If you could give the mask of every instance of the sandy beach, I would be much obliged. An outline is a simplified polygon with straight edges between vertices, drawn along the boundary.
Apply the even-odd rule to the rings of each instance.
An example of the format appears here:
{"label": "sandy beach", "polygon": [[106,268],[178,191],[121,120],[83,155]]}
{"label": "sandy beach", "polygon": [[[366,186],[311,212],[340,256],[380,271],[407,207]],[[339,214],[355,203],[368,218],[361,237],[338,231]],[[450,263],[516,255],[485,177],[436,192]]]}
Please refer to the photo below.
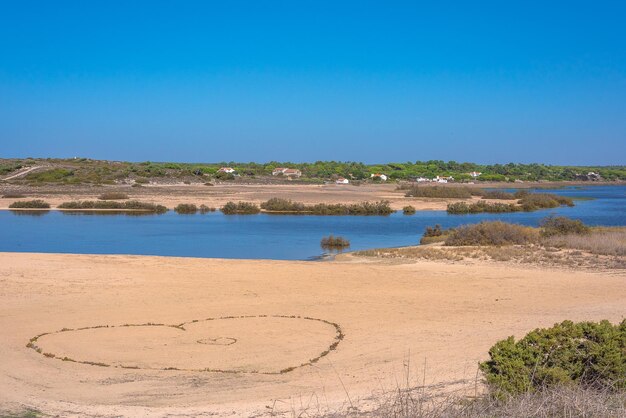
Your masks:
{"label": "sandy beach", "polygon": [[[177,258],[163,257],[0,253],[0,404],[3,408],[30,407],[59,416],[86,415],[113,416],[260,416],[306,410],[333,410],[352,402],[364,402],[384,389],[392,389],[410,364],[411,376],[430,385],[452,387],[475,381],[477,362],[486,358],[489,347],[499,339],[565,320],[621,320],[626,313],[625,272],[562,271],[484,262],[469,264],[423,261],[415,263],[372,262],[351,258],[329,262],[303,262]],[[35,342],[41,353],[26,346],[33,337],[46,333]]]}

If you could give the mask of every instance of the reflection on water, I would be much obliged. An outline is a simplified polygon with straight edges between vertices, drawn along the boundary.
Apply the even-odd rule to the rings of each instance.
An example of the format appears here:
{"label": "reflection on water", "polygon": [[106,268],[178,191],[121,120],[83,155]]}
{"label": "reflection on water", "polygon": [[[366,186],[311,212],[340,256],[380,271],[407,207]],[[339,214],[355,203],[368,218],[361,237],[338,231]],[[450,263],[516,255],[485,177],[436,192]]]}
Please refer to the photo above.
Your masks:
{"label": "reflection on water", "polygon": [[82,216],[86,215],[101,216],[117,215],[134,216],[155,216],[163,214],[159,213],[144,211],[136,211],[114,210],[73,210],[69,211],[65,210],[59,212],[65,215],[78,215]]}
{"label": "reflection on water", "polygon": [[342,236],[350,241],[350,251],[386,247],[417,245],[426,226],[439,224],[444,228],[490,220],[497,220],[535,226],[548,215],[567,216],[580,220],[590,225],[626,225],[626,186],[596,186],[582,188],[568,188],[544,191],[586,199],[576,201],[575,207],[563,207],[529,213],[525,212],[494,214],[449,215],[444,211],[423,211],[407,217],[400,212],[387,216],[320,216],[310,215],[288,216],[262,214],[254,215],[224,215],[220,212],[182,216],[172,211],[161,215],[143,212],[90,211],[86,212],[32,211],[0,211],[0,251],[112,254],[132,254],[228,258],[311,259],[326,253],[320,247],[320,240],[328,235]]}
{"label": "reflection on water", "polygon": [[18,216],[43,216],[51,212],[48,210],[10,210],[11,213]]}

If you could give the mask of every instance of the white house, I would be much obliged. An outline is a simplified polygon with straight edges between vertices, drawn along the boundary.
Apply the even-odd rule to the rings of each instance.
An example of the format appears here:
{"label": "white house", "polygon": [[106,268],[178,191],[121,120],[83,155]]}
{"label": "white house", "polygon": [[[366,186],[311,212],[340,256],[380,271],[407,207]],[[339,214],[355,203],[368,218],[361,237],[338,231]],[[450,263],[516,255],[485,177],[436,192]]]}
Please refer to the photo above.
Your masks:
{"label": "white house", "polygon": [[416,180],[416,181],[421,183],[422,182],[431,182],[431,179],[430,179],[423,177],[418,177]]}
{"label": "white house", "polygon": [[349,184],[349,180],[345,178],[341,177],[340,177],[334,182],[337,184]]}
{"label": "white house", "polygon": [[433,182],[442,183],[447,183],[450,181],[454,181],[454,179],[452,176],[444,177],[436,176],[433,180]]}
{"label": "white house", "polygon": [[274,176],[281,175],[281,174],[288,177],[295,177],[299,178],[302,174],[300,170],[296,169],[279,167],[273,170],[272,175]]}
{"label": "white house", "polygon": [[388,177],[384,174],[376,173],[372,174],[371,174],[370,178],[375,179],[377,178],[383,181],[387,181]]}
{"label": "white house", "polygon": [[229,167],[222,167],[217,171],[220,172],[225,173],[229,173],[231,174],[235,172],[235,170],[233,168]]}
{"label": "white house", "polygon": [[472,172],[469,173],[469,174],[472,178],[476,178],[480,176],[483,173],[474,171]]}

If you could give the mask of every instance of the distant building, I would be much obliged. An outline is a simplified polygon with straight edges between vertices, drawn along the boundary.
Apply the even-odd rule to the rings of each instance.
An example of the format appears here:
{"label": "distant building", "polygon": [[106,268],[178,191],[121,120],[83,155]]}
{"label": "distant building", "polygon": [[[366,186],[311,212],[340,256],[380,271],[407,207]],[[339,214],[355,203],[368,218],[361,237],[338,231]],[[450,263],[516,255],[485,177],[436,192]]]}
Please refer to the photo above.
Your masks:
{"label": "distant building", "polygon": [[371,174],[370,178],[375,179],[379,179],[383,181],[387,181],[388,177],[384,174],[378,173],[373,173],[375,174]]}
{"label": "distant building", "polygon": [[480,176],[483,173],[474,171],[468,174],[473,178],[476,178]]}
{"label": "distant building", "polygon": [[281,175],[289,177],[293,177],[300,178],[302,174],[300,170],[296,169],[280,167],[273,169],[272,174],[274,176]]}
{"label": "distant building", "polygon": [[450,181],[454,181],[454,179],[452,176],[444,177],[437,176],[431,181],[439,183],[447,183]]}
{"label": "distant building", "polygon": [[231,174],[235,172],[235,170],[233,168],[229,167],[222,167],[217,171],[223,173],[227,173]]}
{"label": "distant building", "polygon": [[423,177],[418,177],[416,180],[416,182],[430,182],[433,180]]}
{"label": "distant building", "polygon": [[345,178],[341,177],[340,177],[334,182],[337,184],[349,184],[349,180]]}

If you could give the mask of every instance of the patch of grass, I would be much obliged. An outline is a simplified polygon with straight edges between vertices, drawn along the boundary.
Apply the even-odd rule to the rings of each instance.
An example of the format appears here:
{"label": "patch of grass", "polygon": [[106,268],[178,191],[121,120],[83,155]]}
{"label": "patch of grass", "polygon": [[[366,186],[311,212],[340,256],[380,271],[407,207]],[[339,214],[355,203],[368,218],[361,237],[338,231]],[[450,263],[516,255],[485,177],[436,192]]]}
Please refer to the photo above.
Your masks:
{"label": "patch of grass", "polygon": [[119,192],[107,192],[102,194],[97,198],[100,200],[124,200],[130,198],[127,194]]}
{"label": "patch of grass", "polygon": [[346,248],[350,246],[350,242],[346,238],[339,236],[335,236],[331,235],[327,237],[323,237],[320,243],[321,247],[325,249],[341,249]]}
{"label": "patch of grass", "polygon": [[34,200],[26,201],[16,201],[9,205],[9,208],[14,209],[49,209],[51,204],[39,199]]}
{"label": "patch of grass", "polygon": [[198,209],[196,205],[194,204],[189,204],[181,203],[174,208],[174,211],[179,214],[193,214],[197,213]]}
{"label": "patch of grass", "polygon": [[230,201],[225,204],[220,210],[226,215],[243,214],[256,214],[260,213],[260,208],[256,204],[249,202],[237,202],[237,203]]}
{"label": "patch of grass", "polygon": [[445,246],[495,246],[534,243],[538,241],[539,234],[537,229],[529,227],[497,221],[491,222],[482,222],[478,224],[461,226],[457,228],[445,239]]}
{"label": "patch of grass", "polygon": [[167,212],[167,208],[164,206],[132,200],[124,202],[108,201],[78,201],[64,202],[57,207],[61,209],[84,210],[100,209],[103,210],[132,210],[149,212],[161,214]]}
{"label": "patch of grass", "polygon": [[26,198],[27,196],[21,193],[14,192],[10,192],[2,195],[2,198]]}
{"label": "patch of grass", "polygon": [[61,168],[55,168],[50,170],[33,172],[27,174],[24,178],[25,180],[36,183],[64,183],[71,182],[72,178],[74,175],[74,171],[69,169]]}
{"label": "patch of grass", "polygon": [[592,254],[619,257],[626,257],[626,228],[591,228],[589,233],[582,234],[576,233],[560,235],[552,235],[546,236],[541,239],[541,243],[547,247],[553,247],[563,249],[568,249],[584,251]]}

